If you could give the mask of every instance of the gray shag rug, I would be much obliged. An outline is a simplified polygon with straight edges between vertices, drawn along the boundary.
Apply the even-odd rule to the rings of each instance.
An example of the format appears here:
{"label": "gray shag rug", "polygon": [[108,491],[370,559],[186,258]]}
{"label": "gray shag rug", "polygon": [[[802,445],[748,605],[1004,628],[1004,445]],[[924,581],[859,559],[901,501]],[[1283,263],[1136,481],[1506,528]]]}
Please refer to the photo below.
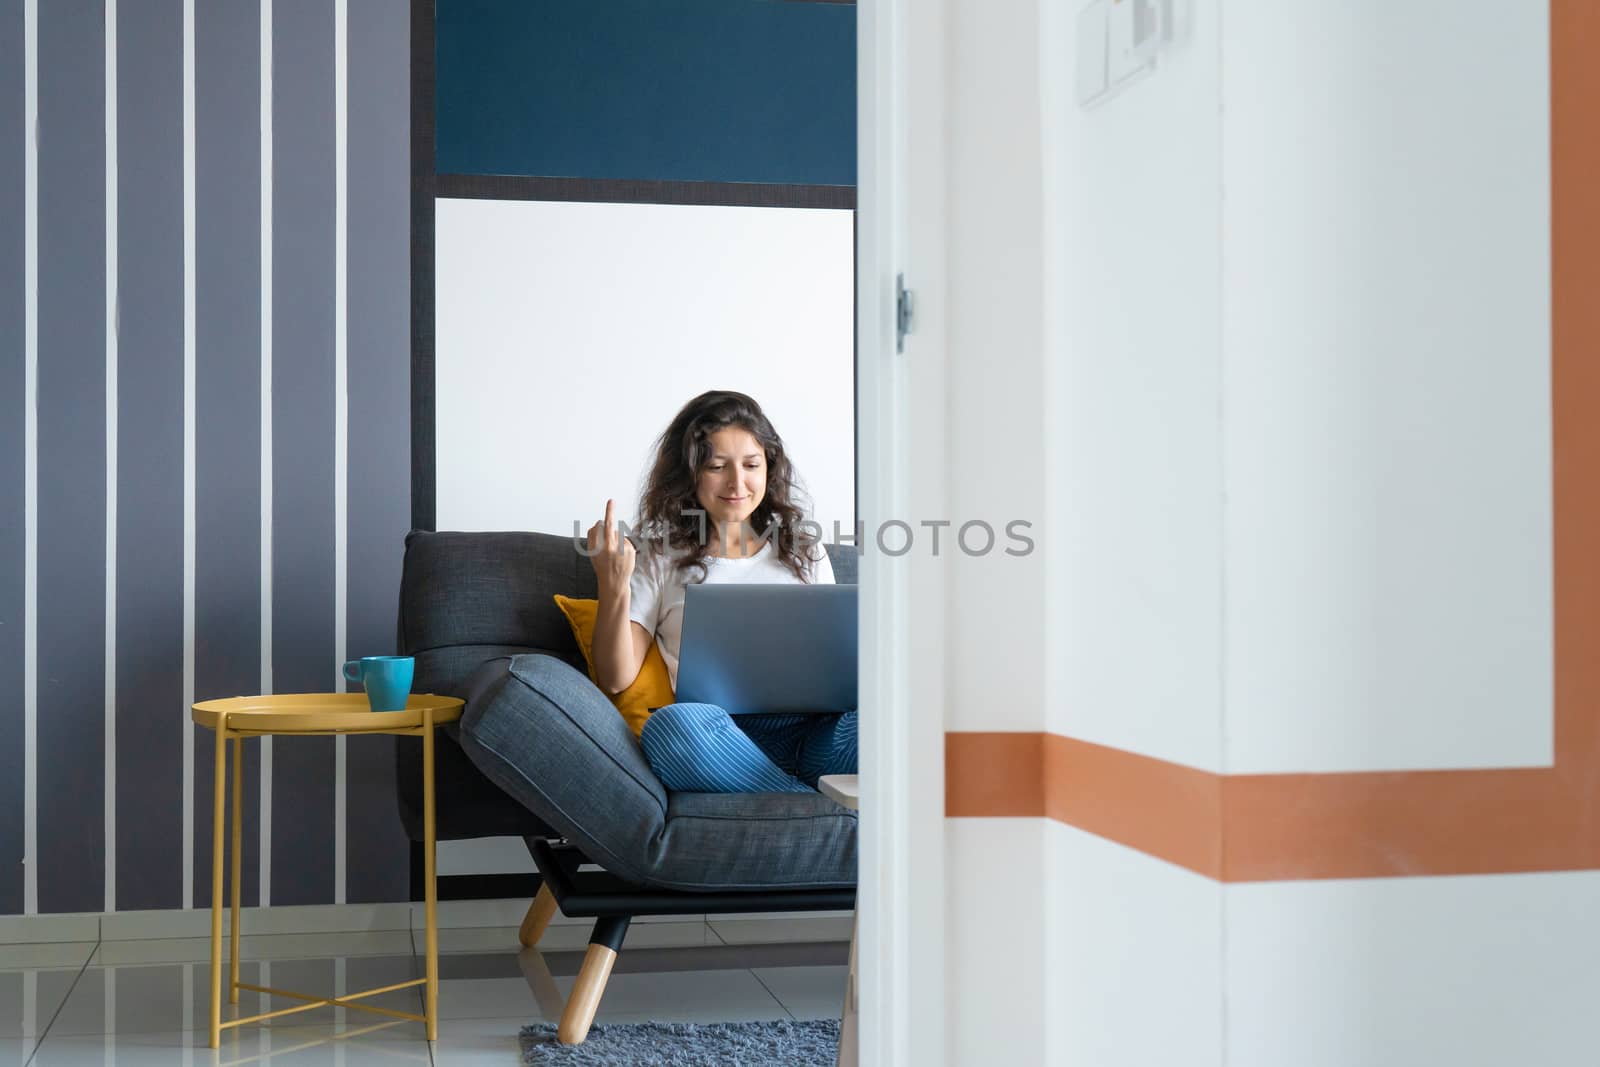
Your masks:
{"label": "gray shag rug", "polygon": [[577,1067],[797,1067],[831,1067],[835,1063],[840,1025],[838,1018],[797,1022],[787,1020],[705,1024],[658,1022],[593,1026],[585,1043],[569,1046],[558,1043],[556,1025],[544,1023],[527,1026],[520,1031],[524,1065],[562,1064]]}

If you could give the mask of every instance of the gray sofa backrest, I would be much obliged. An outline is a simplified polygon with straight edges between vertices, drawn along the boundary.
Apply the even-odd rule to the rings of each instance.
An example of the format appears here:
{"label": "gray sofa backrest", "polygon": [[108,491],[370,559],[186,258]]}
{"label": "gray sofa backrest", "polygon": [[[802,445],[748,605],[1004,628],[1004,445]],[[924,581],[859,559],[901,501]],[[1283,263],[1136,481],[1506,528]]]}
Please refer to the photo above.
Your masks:
{"label": "gray sofa backrest", "polygon": [[[465,680],[484,661],[499,656],[538,651],[555,655],[584,671],[584,661],[565,618],[552,599],[555,593],[577,598],[597,597],[597,585],[592,565],[569,536],[528,532],[412,532],[407,538],[400,596],[397,645],[399,653],[417,658],[413,692],[461,696]],[[837,583],[857,584],[858,554],[855,546],[826,544]]]}

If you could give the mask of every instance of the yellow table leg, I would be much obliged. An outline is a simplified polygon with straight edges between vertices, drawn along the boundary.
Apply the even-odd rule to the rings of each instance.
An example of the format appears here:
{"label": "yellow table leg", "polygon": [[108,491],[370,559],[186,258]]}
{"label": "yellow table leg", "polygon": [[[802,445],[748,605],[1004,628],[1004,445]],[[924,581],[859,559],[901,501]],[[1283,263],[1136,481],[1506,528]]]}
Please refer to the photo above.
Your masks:
{"label": "yellow table leg", "polygon": [[209,1046],[214,1049],[220,1047],[221,1017],[221,948],[222,926],[224,834],[227,763],[226,758],[227,718],[225,714],[220,717],[216,727],[213,794],[212,918],[211,926]]}
{"label": "yellow table leg", "polygon": [[242,848],[242,802],[243,790],[242,759],[243,737],[236,737],[233,743],[232,819],[230,888],[231,894],[231,939],[229,1004],[237,1004],[239,999],[241,874]]}
{"label": "yellow table leg", "polygon": [[434,733],[431,710],[423,713],[423,748],[425,864],[426,977],[425,994],[426,1037],[430,1041],[437,1041],[437,1021],[438,982],[435,850]]}

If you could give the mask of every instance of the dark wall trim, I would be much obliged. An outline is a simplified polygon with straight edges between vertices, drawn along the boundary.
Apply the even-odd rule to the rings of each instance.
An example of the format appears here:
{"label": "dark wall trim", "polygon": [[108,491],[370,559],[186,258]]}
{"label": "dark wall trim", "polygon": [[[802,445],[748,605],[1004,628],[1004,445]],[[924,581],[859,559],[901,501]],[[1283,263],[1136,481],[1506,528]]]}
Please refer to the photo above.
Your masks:
{"label": "dark wall trim", "polygon": [[434,530],[436,518],[435,379],[435,153],[435,81],[434,0],[412,0],[411,19],[411,528]]}
{"label": "dark wall trim", "polygon": [[435,194],[438,198],[694,205],[814,208],[853,210],[857,202],[854,186],[803,185],[731,182],[680,181],[448,174],[435,177]]}

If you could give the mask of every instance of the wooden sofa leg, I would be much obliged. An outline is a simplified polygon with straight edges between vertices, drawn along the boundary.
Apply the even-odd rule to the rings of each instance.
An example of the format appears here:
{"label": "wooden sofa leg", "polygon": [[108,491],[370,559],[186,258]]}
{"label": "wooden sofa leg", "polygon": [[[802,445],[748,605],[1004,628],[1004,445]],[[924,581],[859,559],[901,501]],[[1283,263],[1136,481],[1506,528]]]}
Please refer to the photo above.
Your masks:
{"label": "wooden sofa leg", "polygon": [[547,883],[541,883],[540,889],[531,904],[520,926],[519,935],[520,943],[525,947],[533,947],[537,945],[557,909],[557,902]]}
{"label": "wooden sofa leg", "polygon": [[570,995],[558,1027],[558,1039],[561,1044],[578,1045],[586,1039],[630,920],[626,917],[607,917],[597,920],[585,958]]}
{"label": "wooden sofa leg", "polygon": [[580,1044],[586,1039],[617,954],[602,945],[590,944],[558,1027],[558,1038],[561,1044]]}

